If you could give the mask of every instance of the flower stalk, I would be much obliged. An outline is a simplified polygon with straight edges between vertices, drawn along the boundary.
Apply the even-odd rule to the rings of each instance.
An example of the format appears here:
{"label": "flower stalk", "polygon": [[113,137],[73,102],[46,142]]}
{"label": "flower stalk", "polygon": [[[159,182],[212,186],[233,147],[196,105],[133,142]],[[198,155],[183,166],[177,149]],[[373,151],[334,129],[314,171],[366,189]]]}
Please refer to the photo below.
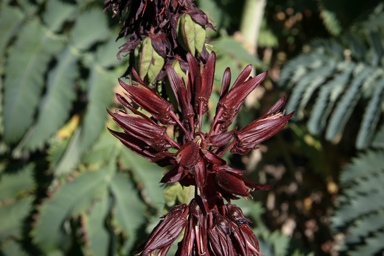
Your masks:
{"label": "flower stalk", "polygon": [[[245,99],[267,76],[267,71],[254,77],[249,77],[251,66],[246,67],[230,88],[230,69],[225,71],[221,93],[213,123],[207,132],[202,130],[203,115],[208,112],[208,102],[212,92],[213,78],[215,67],[215,53],[211,52],[206,65],[198,64],[191,54],[187,55],[189,70],[185,84],[172,66],[167,65],[166,69],[170,85],[176,97],[180,114],[176,114],[172,105],[160,97],[141,80],[133,70],[133,75],[137,81],[129,85],[119,81],[123,88],[127,91],[126,98],[117,93],[117,99],[128,109],[110,114],[117,124],[123,129],[124,133],[111,131],[122,143],[143,157],[162,166],[173,165],[173,169],[166,173],[160,182],[167,183],[179,182],[182,186],[195,186],[195,197],[188,205],[174,206],[154,231],[146,243],[136,251],[142,255],[165,255],[173,241],[184,231],[183,239],[176,255],[260,255],[257,240],[247,224],[251,222],[231,200],[253,196],[249,193],[255,190],[269,190],[272,186],[253,183],[244,177],[246,170],[237,170],[228,166],[222,155],[229,150],[233,154],[246,154],[260,143],[271,137],[284,127],[293,114],[286,115],[279,111],[286,101],[283,97],[261,117],[242,129],[228,130]],[[176,142],[167,135],[165,126],[176,124],[182,132]],[[142,114],[133,107],[133,102],[153,116],[150,118]],[[170,148],[176,149],[176,153],[171,153]]]}
{"label": "flower stalk", "polygon": [[[228,151],[233,154],[245,154],[282,129],[294,113],[279,112],[285,102],[284,96],[262,116],[240,130],[235,129],[229,130],[246,98],[267,77],[268,71],[251,78],[252,66],[247,65],[231,86],[231,72],[228,67],[223,75],[220,97],[212,123],[206,132],[203,128],[203,117],[209,110],[209,101],[212,91],[216,60],[215,52],[208,53],[205,47],[205,28],[213,28],[205,14],[193,5],[191,0],[105,0],[106,9],[112,9],[115,15],[119,14],[123,27],[119,37],[131,36],[117,54],[139,52],[137,59],[131,54],[129,67],[125,75],[130,74],[133,81],[129,84],[119,80],[120,85],[126,90],[125,95],[116,94],[117,99],[126,109],[113,113],[108,111],[112,118],[125,132],[109,131],[127,147],[137,154],[160,166],[173,166],[163,177],[161,183],[178,183],[184,186],[195,186],[195,195],[189,204],[176,205],[165,215],[146,241],[135,251],[142,256],[153,255],[166,255],[172,244],[181,235],[182,239],[179,244],[176,256],[201,255],[261,255],[257,239],[247,224],[252,223],[232,201],[241,198],[252,197],[251,192],[257,190],[269,190],[273,186],[253,183],[244,177],[246,170],[238,170],[230,167],[222,157]],[[153,90],[158,80],[165,84],[165,77],[169,78],[165,85],[171,87],[176,99],[177,105],[173,105]],[[168,125],[173,125],[178,133],[177,139],[173,139],[166,133]],[[149,117],[136,110],[135,105],[149,113]],[[186,73],[183,81],[175,67]],[[123,22],[123,12],[129,13]]]}

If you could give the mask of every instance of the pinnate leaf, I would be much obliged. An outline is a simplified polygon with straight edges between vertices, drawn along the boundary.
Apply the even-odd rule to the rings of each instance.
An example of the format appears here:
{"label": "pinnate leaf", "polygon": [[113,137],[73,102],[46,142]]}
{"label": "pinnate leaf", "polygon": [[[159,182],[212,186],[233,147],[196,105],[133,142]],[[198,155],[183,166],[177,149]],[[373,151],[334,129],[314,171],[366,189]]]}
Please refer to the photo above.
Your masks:
{"label": "pinnate leaf", "polygon": [[146,222],[146,218],[144,216],[144,212],[145,206],[138,196],[137,189],[135,189],[133,184],[126,173],[117,173],[113,178],[111,182],[111,191],[115,200],[114,211],[114,215],[115,223],[117,230],[123,232],[128,238],[128,239],[124,246],[124,251],[129,251],[136,239],[136,235],[138,232],[140,227]]}
{"label": "pinnate leaf", "polygon": [[40,95],[44,85],[44,73],[52,55],[58,53],[62,46],[61,42],[53,37],[41,24],[36,18],[24,26],[20,32],[17,40],[14,46],[10,48],[8,61],[6,67],[6,75],[4,83],[5,102],[4,103],[4,124],[5,126],[4,137],[7,142],[15,142],[21,138],[25,132],[33,122],[33,115],[40,99]]}
{"label": "pinnate leaf", "polygon": [[65,184],[58,188],[56,192],[46,201],[42,204],[34,231],[34,241],[44,253],[56,250],[65,244],[68,239],[62,229],[65,220],[72,216],[78,215],[91,207],[93,201],[101,197],[107,188],[109,178],[113,171],[113,166],[108,166],[95,171],[87,171],[81,174],[72,181]]}
{"label": "pinnate leaf", "polygon": [[40,105],[38,118],[34,128],[30,135],[25,147],[33,150],[43,145],[51,136],[55,134],[68,118],[72,104],[72,102],[76,97],[74,87],[75,80],[78,75],[77,57],[68,46],[62,53],[59,58],[59,61],[56,67],[48,74],[47,92],[42,100]]}

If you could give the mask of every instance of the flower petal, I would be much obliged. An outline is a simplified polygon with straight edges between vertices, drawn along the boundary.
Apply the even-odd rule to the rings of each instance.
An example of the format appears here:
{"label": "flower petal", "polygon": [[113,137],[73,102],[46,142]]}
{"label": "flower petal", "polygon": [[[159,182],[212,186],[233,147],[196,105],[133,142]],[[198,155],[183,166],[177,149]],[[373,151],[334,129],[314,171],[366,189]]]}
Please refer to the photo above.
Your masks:
{"label": "flower petal", "polygon": [[176,154],[176,162],[185,168],[190,169],[196,165],[199,162],[200,158],[199,151],[199,147],[195,142],[191,141],[182,146],[178,151]]}
{"label": "flower petal", "polygon": [[232,130],[232,131],[215,135],[210,136],[208,141],[207,146],[220,147],[225,146],[233,137],[235,133],[236,129],[236,128]]}
{"label": "flower petal", "polygon": [[129,98],[136,104],[147,111],[162,123],[165,124],[176,124],[176,122],[171,118],[170,113],[173,109],[172,104],[168,102],[155,93],[152,89],[147,86],[140,87],[129,85],[125,83],[119,79],[120,84],[129,94]]}

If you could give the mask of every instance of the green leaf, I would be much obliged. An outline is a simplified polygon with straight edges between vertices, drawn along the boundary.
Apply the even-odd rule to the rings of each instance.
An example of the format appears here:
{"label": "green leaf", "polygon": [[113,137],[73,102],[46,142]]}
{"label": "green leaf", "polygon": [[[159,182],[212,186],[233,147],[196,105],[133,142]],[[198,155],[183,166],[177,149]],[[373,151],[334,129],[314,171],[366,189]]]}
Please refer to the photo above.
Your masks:
{"label": "green leaf", "polygon": [[335,13],[331,11],[326,9],[322,9],[321,14],[323,18],[324,23],[329,32],[333,34],[334,35],[338,35],[341,33],[342,29],[340,22],[339,22]]}
{"label": "green leaf", "polygon": [[86,50],[94,44],[100,41],[104,41],[110,34],[110,32],[108,28],[108,24],[106,14],[104,14],[101,9],[95,8],[81,14],[76,20],[76,22],[71,34],[70,40],[70,44],[77,48],[81,50]]}
{"label": "green leaf", "polygon": [[[282,256],[287,255],[288,250],[290,243],[290,239],[286,236],[278,231],[274,231],[273,233],[268,232],[264,232],[258,235],[257,236],[259,240],[260,244],[261,252],[266,255],[275,256]],[[257,234],[257,228],[253,231]]]}
{"label": "green leaf", "polygon": [[278,36],[274,33],[272,29],[268,27],[265,17],[264,18],[261,25],[259,34],[257,39],[258,39],[257,45],[259,46],[257,47],[266,47],[275,48],[279,46]]}
{"label": "green leaf", "polygon": [[[2,136],[4,131],[3,126],[4,128],[3,123],[3,114],[2,116],[3,110],[3,99],[4,98],[0,97],[0,136]],[[1,77],[0,78],[0,91],[3,91],[3,81]],[[2,148],[1,150],[1,146],[3,146],[3,142],[0,142],[0,152],[4,152]]]}
{"label": "green leaf", "polygon": [[206,31],[204,27],[203,27],[199,24],[195,22],[194,24],[195,38],[195,46],[196,50],[200,55],[202,52],[203,48],[205,44],[206,35]]}
{"label": "green leaf", "polygon": [[12,7],[7,5],[3,8],[1,8],[0,13],[0,29],[1,33],[0,42],[0,56],[4,56],[4,50],[8,43],[10,39],[14,34],[15,33],[17,28],[21,23],[24,17],[22,13],[19,9],[20,8]]}
{"label": "green leaf", "polygon": [[384,53],[384,52],[382,44],[382,35],[376,32],[371,32],[370,34],[371,40],[375,54],[375,56],[377,57],[378,63],[376,64],[380,64],[381,59]]}
{"label": "green leaf", "polygon": [[139,47],[137,47],[139,50],[139,55],[138,70],[140,78],[143,80],[147,74],[151,63],[153,51],[154,51],[153,47],[151,43],[151,38],[147,37],[140,43]]}
{"label": "green leaf", "polygon": [[317,88],[324,83],[330,74],[334,71],[335,67],[336,66],[332,65],[334,63],[330,63],[325,67],[317,70],[317,77],[315,78],[308,84],[303,93],[300,104],[299,109],[301,109],[305,108],[308,102]]}
{"label": "green leaf", "polygon": [[[56,162],[50,162],[53,164],[52,168],[55,176],[68,175],[72,171],[73,171],[80,159],[81,153],[81,145],[80,140],[81,129],[79,126],[75,131],[70,139],[68,143],[61,144],[58,153],[57,150],[54,158]],[[64,149],[65,144],[68,146]]]}
{"label": "green leaf", "polygon": [[169,207],[175,206],[173,205],[177,204],[189,204],[192,199],[193,199],[194,195],[195,189],[193,186],[185,187],[181,186],[178,182],[173,184],[166,184],[165,189],[164,187],[163,193],[166,205]]}
{"label": "green leaf", "polygon": [[51,143],[50,142],[50,146],[47,150],[47,154],[48,153],[47,159],[50,163],[50,167],[57,166],[61,159],[67,147],[70,140],[70,138],[66,138],[62,139],[53,139]]}
{"label": "green leaf", "polygon": [[141,183],[143,189],[142,194],[146,202],[157,209],[161,209],[164,205],[163,189],[159,183],[163,175],[163,169],[155,164],[148,161],[140,156],[137,155],[128,149],[123,146],[120,156],[120,160],[122,164],[125,168],[131,169],[137,182]]}
{"label": "green leaf", "polygon": [[214,85],[217,89],[217,91],[220,91],[222,84],[223,75],[225,71],[226,68],[229,67],[231,71],[232,83],[233,83],[235,79],[233,78],[237,78],[240,73],[240,70],[237,64],[235,59],[233,57],[226,55],[225,55],[218,57],[216,61],[215,74]]}
{"label": "green leaf", "polygon": [[382,126],[381,128],[377,133],[372,144],[373,147],[378,148],[384,149],[384,129]]}
{"label": "green leaf", "polygon": [[146,221],[144,214],[145,206],[138,196],[138,190],[134,188],[131,180],[130,182],[128,175],[124,173],[117,173],[114,177],[111,182],[111,191],[115,200],[114,211],[115,226],[117,227],[119,232],[123,232],[128,237],[128,241],[124,244],[124,251],[130,251],[132,248],[132,246],[136,239],[136,235],[140,228]]}
{"label": "green leaf", "polygon": [[380,229],[384,228],[384,211],[379,211],[379,212],[371,214],[362,218],[357,219],[349,229],[349,231],[346,237],[345,238],[346,243],[350,244],[353,243],[359,243],[363,242],[362,238],[371,236],[370,235],[370,233],[379,231]]}
{"label": "green leaf", "polygon": [[21,244],[13,240],[9,240],[11,241],[8,241],[1,246],[1,249],[2,255],[7,256],[28,256],[28,254],[24,251],[23,250]]}
{"label": "green leaf", "polygon": [[[289,99],[286,108],[288,113],[295,111],[301,111],[306,104],[312,94],[314,89],[315,89],[323,82],[322,77],[323,75],[327,76],[333,71],[335,67],[335,63],[331,63],[319,69],[315,69],[306,74],[295,87],[292,94]],[[318,76],[319,72],[322,75]]]}
{"label": "green leaf", "polygon": [[346,37],[346,39],[347,39],[351,49],[351,54],[355,56],[359,59],[363,59],[364,58],[365,50],[364,46],[359,37],[351,33],[348,33]]}
{"label": "green leaf", "polygon": [[31,150],[41,147],[49,138],[55,134],[60,127],[62,127],[66,120],[68,119],[73,100],[75,99],[76,95],[74,86],[75,80],[78,75],[77,57],[68,46],[62,53],[59,58],[59,61],[57,65],[48,75],[48,85],[47,92],[41,102],[37,122],[27,140],[25,147]]}
{"label": "green leaf", "polygon": [[33,200],[33,197],[26,197],[14,203],[4,205],[0,207],[0,241],[6,239],[11,236],[20,239],[21,237],[22,230],[21,230],[24,219],[30,212]]}
{"label": "green leaf", "polygon": [[172,66],[176,72],[180,77],[184,83],[185,85],[186,83],[186,74],[181,68],[180,62],[178,60],[174,60],[176,61],[173,61]]}
{"label": "green leaf", "polygon": [[340,202],[335,211],[335,215],[332,218],[332,228],[337,232],[343,232],[346,234],[342,251],[347,250],[347,255],[359,255],[355,253],[370,255],[376,255],[377,252],[382,252],[384,249],[383,243],[378,241],[383,239],[384,217],[384,207],[381,200],[384,196],[384,161],[384,150],[370,150],[356,158],[342,171],[341,182],[341,187],[345,195],[339,196],[338,202]]}
{"label": "green leaf", "polygon": [[195,46],[195,28],[194,23],[192,19],[189,14],[183,14],[178,21],[178,30],[179,32],[177,38],[180,43],[181,40],[181,45],[194,56],[195,56],[196,47]]}
{"label": "green leaf", "polygon": [[148,82],[152,85],[155,81],[158,75],[162,69],[165,63],[165,60],[159,55],[155,49],[153,49],[153,53],[150,67],[149,68],[147,76],[148,76]]}
{"label": "green leaf", "polygon": [[233,57],[235,59],[239,60],[244,64],[251,64],[259,68],[263,65],[261,61],[256,57],[248,53],[248,52],[242,45],[242,44],[231,37],[223,37],[212,45],[214,46],[217,55],[221,56],[225,55]]}
{"label": "green leaf", "polygon": [[319,60],[319,54],[315,53],[312,53],[308,54],[302,54],[292,60],[285,65],[281,72],[278,85],[287,89],[291,89],[293,85],[301,80],[307,72],[307,68],[309,65],[314,63],[314,62]]}
{"label": "green leaf", "polygon": [[334,105],[336,101],[342,93],[348,82],[352,71],[355,65],[349,65],[345,68],[344,72],[337,75],[331,80],[323,85],[322,85],[317,98],[308,122],[308,128],[311,134],[319,134],[325,128],[328,117],[331,112]]}
{"label": "green leaf", "polygon": [[366,244],[357,247],[356,250],[350,251],[349,250],[348,255],[352,256],[369,255],[378,255],[383,253],[384,249],[383,243],[384,239],[384,232],[380,232],[375,234],[374,233],[373,237],[366,238],[365,241]]}
{"label": "green leaf", "polygon": [[69,182],[63,185],[46,201],[42,205],[39,210],[39,214],[33,234],[33,240],[45,254],[50,252],[69,244],[68,243],[68,239],[62,229],[65,220],[72,216],[78,215],[88,209],[89,209],[95,199],[100,198],[103,193],[104,193],[111,178],[112,172],[114,171],[113,166],[109,165],[96,171],[91,172],[89,171],[82,173],[71,182]]}
{"label": "green leaf", "polygon": [[23,12],[26,17],[31,17],[35,15],[38,9],[38,4],[37,6],[36,2],[32,2],[28,0],[19,0],[18,3],[18,4],[20,8]]}
{"label": "green leaf", "polygon": [[113,100],[113,87],[115,84],[115,74],[102,68],[101,66],[95,65],[91,68],[90,75],[88,82],[88,88],[87,93],[88,103],[86,111],[83,122],[81,133],[81,152],[83,152],[91,147],[98,138],[105,127],[105,123],[107,119],[107,113],[106,108],[112,104]]}
{"label": "green leaf", "polygon": [[90,165],[94,165],[101,164],[108,161],[113,152],[113,151],[118,150],[123,146],[121,142],[118,140],[112,135],[110,133],[107,129],[104,129],[103,133],[101,135],[98,140],[91,149],[90,151],[89,151],[82,157],[81,162]]}
{"label": "green leaf", "polygon": [[99,256],[103,256],[108,255],[110,236],[108,231],[105,226],[105,219],[107,216],[109,210],[108,203],[108,195],[105,191],[100,200],[94,203],[94,204],[89,210],[90,214],[82,214],[82,223],[85,241],[86,242],[85,251],[85,255]]}
{"label": "green leaf", "polygon": [[151,37],[146,37],[141,44],[140,49],[139,70],[140,78],[144,80],[144,79],[147,75],[149,83],[153,83],[158,75],[162,69],[164,65],[165,61],[157,52],[153,47],[151,41]]}
{"label": "green leaf", "polygon": [[359,149],[363,149],[367,147],[371,144],[374,134],[382,112],[381,107],[382,107],[384,87],[384,76],[382,76],[380,80],[375,84],[375,89],[369,102],[363,117],[363,120],[360,127],[356,143],[356,147]]}
{"label": "green leaf", "polygon": [[363,69],[359,72],[357,72],[350,86],[348,91],[344,94],[342,98],[336,107],[335,111],[331,117],[326,132],[326,140],[334,140],[336,137],[341,136],[342,132],[358,101],[361,95],[360,91],[364,81],[372,72],[372,68],[365,66],[356,67]]}
{"label": "green leaf", "polygon": [[57,54],[61,48],[61,43],[43,28],[39,21],[35,19],[23,27],[14,46],[10,48],[8,61],[6,67],[6,75],[4,83],[5,98],[4,107],[4,123],[5,127],[4,136],[5,141],[10,142],[17,142],[33,122],[33,115],[40,99],[41,91],[44,85],[44,73],[53,54]]}
{"label": "green leaf", "polygon": [[346,186],[361,176],[368,176],[372,175],[376,173],[383,168],[384,151],[380,150],[376,151],[368,151],[364,154],[359,155],[359,157],[352,160],[352,164],[347,165],[341,174],[340,181],[343,186]]}
{"label": "green leaf", "polygon": [[96,53],[96,63],[104,68],[108,68],[112,66],[124,65],[123,64],[125,63],[122,61],[117,59],[117,55],[118,49],[121,45],[121,42],[117,42],[115,39],[116,35],[110,35],[111,38],[104,44],[98,47]]}
{"label": "green leaf", "polygon": [[53,32],[58,32],[65,21],[73,14],[75,10],[75,6],[58,0],[49,0],[51,1],[47,1],[47,4],[45,12],[43,15],[43,20],[48,29]]}
{"label": "green leaf", "polygon": [[15,199],[19,192],[25,191],[29,191],[33,189],[35,184],[34,183],[33,172],[34,168],[34,164],[30,164],[13,173],[4,173],[1,175],[0,188],[0,201],[7,199]]}

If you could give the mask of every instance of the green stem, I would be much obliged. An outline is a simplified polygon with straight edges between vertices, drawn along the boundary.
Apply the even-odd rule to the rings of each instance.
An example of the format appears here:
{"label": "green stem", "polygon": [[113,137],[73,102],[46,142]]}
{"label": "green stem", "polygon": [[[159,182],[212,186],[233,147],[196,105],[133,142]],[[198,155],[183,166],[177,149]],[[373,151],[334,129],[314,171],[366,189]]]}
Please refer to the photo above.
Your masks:
{"label": "green stem", "polygon": [[257,42],[260,28],[264,13],[264,9],[266,4],[266,0],[245,0],[245,3],[240,27],[240,31],[245,41],[246,47],[251,54],[257,54]]}

